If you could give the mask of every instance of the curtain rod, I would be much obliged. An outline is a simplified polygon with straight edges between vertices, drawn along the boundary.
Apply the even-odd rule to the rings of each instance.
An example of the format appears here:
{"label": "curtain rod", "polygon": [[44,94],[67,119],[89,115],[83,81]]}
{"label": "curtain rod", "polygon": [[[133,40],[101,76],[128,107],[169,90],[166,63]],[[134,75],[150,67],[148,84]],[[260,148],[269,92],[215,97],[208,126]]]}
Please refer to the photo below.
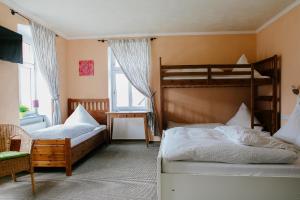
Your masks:
{"label": "curtain rod", "polygon": [[32,21],[31,20],[23,15],[12,9],[10,9],[12,15],[15,15],[16,14],[22,17],[28,21]]}
{"label": "curtain rod", "polygon": [[[104,42],[102,43],[109,41],[107,40],[101,39],[103,40],[98,40],[98,42]],[[152,41],[157,39],[158,38],[152,37],[149,39]]]}
{"label": "curtain rod", "polygon": [[[26,17],[18,12],[12,9],[10,9],[10,11],[12,15],[16,15],[16,14],[30,22],[32,20],[30,19],[27,17]],[[59,35],[55,34],[56,37],[59,37],[57,36]]]}

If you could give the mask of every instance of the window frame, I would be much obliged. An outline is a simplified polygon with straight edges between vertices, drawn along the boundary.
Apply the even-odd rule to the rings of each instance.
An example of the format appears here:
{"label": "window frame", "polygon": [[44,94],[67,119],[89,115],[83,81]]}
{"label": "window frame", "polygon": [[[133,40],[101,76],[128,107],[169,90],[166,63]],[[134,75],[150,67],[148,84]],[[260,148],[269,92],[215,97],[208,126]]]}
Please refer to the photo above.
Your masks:
{"label": "window frame", "polygon": [[146,102],[144,107],[142,107],[132,106],[133,100],[133,95],[132,97],[133,92],[134,91],[132,91],[134,87],[130,82],[128,79],[128,102],[129,106],[121,106],[123,107],[117,106],[117,102],[116,81],[116,75],[119,74],[124,74],[121,68],[120,67],[116,67],[116,63],[117,61],[113,54],[111,49],[109,48],[108,47],[109,65],[109,90],[111,101],[111,110],[114,111],[140,111],[146,111],[148,106],[147,105],[147,99],[145,96],[145,100]]}
{"label": "window frame", "polygon": [[[30,85],[32,94],[30,94],[31,98],[31,102],[30,108],[28,112],[29,116],[31,114],[38,114],[38,108],[33,108],[32,105],[32,101],[36,99],[37,99],[37,70],[38,70],[36,65],[35,54],[33,46],[33,41],[32,36],[27,33],[24,30],[23,31],[21,26],[26,26],[22,24],[21,23],[19,27],[18,25],[18,33],[20,33],[21,34],[23,39],[22,43],[26,43],[26,44],[31,46],[32,49],[33,63],[25,61],[25,59],[23,59],[23,64],[18,64],[19,72],[19,88],[21,88],[20,73],[20,68],[28,68],[31,70],[33,70],[33,79],[32,77],[30,81],[31,81]],[[19,90],[19,105],[21,105],[22,104],[21,99],[21,94]],[[26,116],[24,116],[21,120],[26,118]]]}

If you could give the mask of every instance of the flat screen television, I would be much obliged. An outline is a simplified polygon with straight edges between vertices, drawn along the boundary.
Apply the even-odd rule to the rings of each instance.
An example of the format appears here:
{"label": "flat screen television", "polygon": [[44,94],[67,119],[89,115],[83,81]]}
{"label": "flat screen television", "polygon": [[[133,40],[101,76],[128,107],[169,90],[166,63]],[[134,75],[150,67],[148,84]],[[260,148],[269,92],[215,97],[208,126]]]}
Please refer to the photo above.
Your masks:
{"label": "flat screen television", "polygon": [[0,26],[0,60],[2,60],[9,61],[14,63],[18,63],[22,64],[23,63],[22,46],[22,35],[13,31],[10,30],[2,26]]}

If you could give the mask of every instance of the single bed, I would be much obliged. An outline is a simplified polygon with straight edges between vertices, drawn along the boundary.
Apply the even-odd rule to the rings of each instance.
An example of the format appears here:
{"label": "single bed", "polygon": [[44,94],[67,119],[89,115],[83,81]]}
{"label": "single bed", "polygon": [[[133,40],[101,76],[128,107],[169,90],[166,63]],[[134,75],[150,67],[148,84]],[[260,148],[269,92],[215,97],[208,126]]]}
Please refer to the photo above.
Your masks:
{"label": "single bed", "polygon": [[106,126],[107,124],[106,117],[105,113],[109,111],[109,99],[68,99],[68,115],[70,116],[79,104],[83,106],[88,113],[101,125],[83,134],[78,135],[74,135],[74,137],[63,137],[63,136],[45,139],[35,139],[32,154],[32,163],[33,167],[64,167],[66,170],[66,175],[71,177],[72,173],[72,165],[91,151],[97,147],[105,143],[108,143],[108,138]]}
{"label": "single bed", "polygon": [[[165,137],[163,137],[157,160],[158,194],[158,199],[169,200],[179,200],[183,199],[188,200],[200,199],[207,200],[241,200],[239,199],[248,200],[272,200],[280,200],[284,199],[295,200],[300,199],[300,194],[299,190],[300,184],[300,156],[298,152],[298,159],[291,164],[235,164],[212,162],[178,161],[172,161],[164,158],[163,147],[165,144]],[[181,125],[186,127],[199,129],[199,127],[214,128],[216,124],[191,124],[189,125]],[[178,128],[178,124],[174,126]]]}

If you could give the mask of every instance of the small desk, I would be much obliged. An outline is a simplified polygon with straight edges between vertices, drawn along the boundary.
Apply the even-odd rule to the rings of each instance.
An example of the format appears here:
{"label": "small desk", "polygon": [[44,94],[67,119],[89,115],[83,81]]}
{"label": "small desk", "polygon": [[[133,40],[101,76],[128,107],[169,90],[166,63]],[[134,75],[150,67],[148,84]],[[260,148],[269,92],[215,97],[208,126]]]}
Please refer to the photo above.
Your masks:
{"label": "small desk", "polygon": [[106,113],[107,117],[107,126],[109,133],[109,138],[110,142],[112,141],[113,131],[113,124],[114,118],[142,118],[144,119],[144,123],[145,139],[147,147],[148,147],[149,142],[149,138],[148,119],[148,111],[129,111],[123,112],[108,112]]}

